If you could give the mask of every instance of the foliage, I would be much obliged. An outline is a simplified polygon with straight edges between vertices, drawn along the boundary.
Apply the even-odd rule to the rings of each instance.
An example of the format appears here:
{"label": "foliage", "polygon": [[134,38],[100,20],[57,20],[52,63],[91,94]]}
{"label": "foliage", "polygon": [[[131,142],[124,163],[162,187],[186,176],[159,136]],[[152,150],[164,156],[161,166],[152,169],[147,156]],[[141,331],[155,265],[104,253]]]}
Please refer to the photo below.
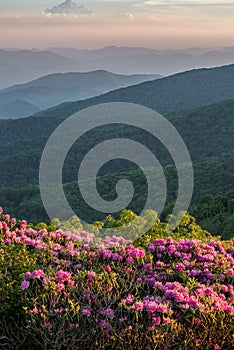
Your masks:
{"label": "foliage", "polygon": [[[39,166],[42,153],[48,139],[57,126],[67,117],[73,113],[85,107],[87,101],[80,104],[64,105],[60,106],[53,110],[44,112],[43,116],[38,116],[16,120],[12,120],[0,121],[0,179],[1,187],[16,187],[28,185],[38,185]],[[234,127],[233,114],[234,100],[230,100],[193,110],[184,111],[179,113],[171,113],[166,115],[167,119],[174,125],[182,137],[191,155],[193,162],[199,162],[212,160],[214,158],[233,156],[234,143],[233,132]],[[143,144],[154,153],[163,166],[170,165],[174,165],[170,155],[164,146],[150,134],[138,128],[119,124],[118,126],[109,125],[95,128],[82,136],[73,146],[68,153],[63,170],[64,183],[75,181],[77,177],[77,170],[81,161],[90,149],[99,143],[107,139],[122,138],[132,139]],[[132,163],[117,160],[114,162],[110,162],[104,167],[99,175],[114,174],[135,169]]]}
{"label": "foliage", "polygon": [[[24,221],[18,222],[9,216],[0,213],[0,247],[1,251],[0,270],[0,327],[1,331],[0,348],[9,349],[57,349],[144,349],[217,349],[232,350],[233,344],[234,324],[233,320],[234,308],[233,304],[234,300],[233,280],[234,274],[234,252],[233,241],[222,242],[211,237],[198,226],[192,217],[186,214],[178,229],[169,238],[162,223],[158,220],[151,234],[151,242],[146,241],[132,243],[121,237],[106,237],[102,239],[85,231],[75,231],[71,232],[60,230],[50,232],[44,227],[37,231],[31,227]],[[126,210],[118,220],[108,217],[105,222],[105,226],[128,225],[135,216],[132,212]]]}
{"label": "foliage", "polygon": [[[194,164],[195,182],[193,197],[189,210],[196,218],[199,224],[207,230],[215,234],[221,235],[227,238],[232,237],[233,228],[230,215],[233,207],[233,196],[226,200],[225,213],[222,213],[216,205],[212,210],[212,217],[207,217],[206,213],[205,204],[200,204],[201,194],[206,195],[204,198],[209,198],[218,195],[230,197],[233,188],[234,178],[233,168],[234,164],[234,158],[221,159],[209,161]],[[35,224],[41,221],[49,223],[49,220],[42,203],[39,192],[39,187],[30,185],[22,188],[8,188],[0,189],[0,199],[5,211],[17,218],[22,217]],[[134,189],[134,195],[132,200],[127,208],[138,214],[139,214],[144,207],[147,193],[147,183],[141,170],[135,170],[118,174],[111,174],[97,178],[97,188],[103,199],[110,201],[116,199],[116,191],[115,186],[118,181],[122,179],[127,179],[132,182]],[[103,221],[105,218],[105,214],[96,212],[86,204],[75,182],[64,185],[64,191],[69,203],[79,218],[89,223],[96,221]],[[168,166],[164,168],[167,184],[167,201],[163,212],[160,217],[162,221],[165,221],[167,215],[171,213],[173,208],[173,203],[176,198],[177,179],[175,166]],[[224,220],[228,220],[227,224],[223,225]],[[159,190],[155,187],[155,194]],[[201,203],[206,199],[201,198]]]}
{"label": "foliage", "polygon": [[56,218],[51,221],[51,224],[55,226],[56,228],[68,231],[74,231],[72,230],[80,231],[82,230],[82,226],[81,222],[78,218],[77,216],[74,216],[68,220],[62,222],[57,218]]}
{"label": "foliage", "polygon": [[205,228],[209,231],[216,235],[222,232],[222,236],[226,239],[233,237],[234,227],[234,191],[230,191],[226,196],[221,195],[215,196],[211,195],[207,195],[202,197],[197,205],[193,207],[191,211],[196,217],[199,223]]}

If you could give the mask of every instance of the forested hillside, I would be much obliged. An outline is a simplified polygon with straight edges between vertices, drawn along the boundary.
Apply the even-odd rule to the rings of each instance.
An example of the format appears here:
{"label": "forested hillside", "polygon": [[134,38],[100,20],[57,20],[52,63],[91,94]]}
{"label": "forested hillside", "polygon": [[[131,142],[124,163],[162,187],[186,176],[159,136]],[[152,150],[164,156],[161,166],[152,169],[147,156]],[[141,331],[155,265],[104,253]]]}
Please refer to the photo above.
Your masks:
{"label": "forested hillside", "polygon": [[[230,158],[220,158],[194,163],[195,182],[192,202],[190,206],[189,210],[197,219],[199,224],[214,234],[222,234],[227,238],[233,235],[233,203],[234,198],[233,193],[234,174],[233,170],[234,166],[234,157]],[[8,187],[0,189],[0,197],[5,209],[15,217],[21,217],[31,222],[36,223],[41,221],[49,223],[49,220],[42,203],[38,185],[30,185],[19,188]],[[140,169],[122,173],[105,175],[97,178],[97,188],[103,199],[113,201],[116,197],[116,185],[119,180],[123,179],[127,179],[131,181],[134,187],[134,196],[131,202],[127,208],[139,214],[144,207],[147,194],[147,185],[146,178]],[[69,203],[79,218],[91,223],[97,220],[103,220],[105,214],[97,212],[86,204],[81,195],[76,181],[64,185],[64,190]],[[176,170],[174,166],[169,165],[164,168],[165,175],[167,180],[167,201],[161,217],[164,221],[169,213],[170,214],[173,206],[173,202],[176,200],[178,183]],[[160,194],[155,187],[155,193],[160,196]],[[219,203],[225,203],[221,207]]]}
{"label": "forested hillside", "polygon": [[[234,72],[234,65],[215,69],[194,71],[124,89],[117,90],[105,95],[80,102],[66,103],[28,118],[16,120],[0,120],[0,190],[1,202],[6,211],[17,216],[23,216],[34,221],[47,220],[45,212],[40,201],[38,183],[39,165],[43,149],[50,135],[64,119],[75,112],[92,105],[105,102],[118,101],[128,101],[137,103],[157,109],[160,97],[159,84],[163,83],[160,89],[167,85],[169,87],[165,94],[169,93],[174,83],[178,84],[174,90],[174,100],[168,98],[166,102],[161,98],[160,105],[164,110],[174,108],[177,95],[180,99],[182,108],[196,102],[194,98],[195,86],[198,94],[204,93],[204,99],[199,99],[200,103],[205,103],[206,95],[211,99],[220,100],[225,94],[231,96],[234,83],[231,77]],[[233,189],[234,139],[233,135],[234,125],[233,111],[234,107],[234,98],[194,109],[169,112],[164,114],[173,124],[181,135],[190,153],[193,162],[195,174],[195,187],[192,205],[197,204],[201,196],[206,195],[226,194]],[[99,127],[85,134],[71,148],[66,159],[63,170],[63,179],[68,197],[74,209],[79,208],[80,199],[75,183],[80,162],[88,151],[97,144],[107,139],[122,137],[135,140],[143,144],[154,153],[164,168],[168,178],[168,205],[175,200],[176,196],[177,177],[170,154],[160,143],[147,133],[132,127],[110,125],[105,127]],[[118,178],[124,176],[134,180],[136,187],[142,191],[137,192],[129,208],[138,213],[144,203],[144,195],[142,190],[146,189],[145,179],[140,176],[133,163],[119,160],[115,160],[104,165],[98,175],[101,177],[99,181],[100,191],[104,197],[107,192],[110,200],[115,198],[116,193],[113,184]],[[79,216],[88,217],[93,221],[94,215],[88,206],[83,205]],[[218,84],[222,92],[218,98],[216,94]],[[188,89],[188,82],[192,87],[192,81],[195,84],[191,90]]]}
{"label": "forested hillside", "polygon": [[[48,138],[52,132],[70,110],[66,110],[65,105],[61,107],[61,114],[56,112],[59,117],[34,117],[11,121],[0,121],[0,151],[1,169],[0,176],[1,186],[9,187],[33,184],[38,184],[38,172],[41,155]],[[233,136],[234,122],[233,114],[234,104],[234,99],[191,111],[185,111],[178,113],[170,113],[167,117],[177,129],[183,138],[194,162],[199,161],[208,160],[212,158],[233,156],[234,152],[234,140]],[[67,157],[64,168],[64,182],[70,182],[76,179],[76,172],[80,162],[85,154],[94,146],[105,139],[120,137],[131,138],[144,144],[155,153],[162,165],[172,164],[172,160],[167,150],[156,140],[146,132],[132,127],[120,126],[115,126],[101,127],[87,133],[78,141],[74,145],[71,149]],[[103,169],[100,175],[125,171],[134,169],[132,164],[123,162],[121,167],[119,160],[109,164]]]}

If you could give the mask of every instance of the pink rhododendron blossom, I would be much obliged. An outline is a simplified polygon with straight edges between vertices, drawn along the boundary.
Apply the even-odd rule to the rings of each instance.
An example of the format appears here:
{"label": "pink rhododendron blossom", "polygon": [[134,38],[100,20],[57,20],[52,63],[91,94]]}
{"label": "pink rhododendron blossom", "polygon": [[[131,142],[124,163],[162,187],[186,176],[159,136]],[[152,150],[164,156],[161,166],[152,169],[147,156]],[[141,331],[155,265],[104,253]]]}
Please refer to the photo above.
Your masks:
{"label": "pink rhododendron blossom", "polygon": [[45,323],[45,327],[50,330],[53,328],[52,324],[50,322],[46,322],[48,323]]}
{"label": "pink rhododendron blossom", "polygon": [[25,280],[23,280],[21,284],[21,288],[22,290],[26,290],[30,285],[30,282]]}
{"label": "pink rhododendron blossom", "polygon": [[96,277],[96,273],[93,271],[89,271],[87,275],[89,281],[90,280],[91,280]]}
{"label": "pink rhododendron blossom", "polygon": [[44,277],[44,272],[41,270],[36,270],[31,273],[31,278],[34,279],[38,279],[42,277]]}
{"label": "pink rhododendron blossom", "polygon": [[82,310],[81,313],[83,315],[89,317],[91,314],[91,309],[90,308],[86,308]]}
{"label": "pink rhododendron blossom", "polygon": [[144,303],[142,302],[136,302],[134,306],[134,308],[138,311],[143,311],[144,307]]}
{"label": "pink rhododendron blossom", "polygon": [[58,292],[62,291],[65,287],[63,283],[58,283],[56,287],[57,292]]}
{"label": "pink rhododendron blossom", "polygon": [[128,295],[126,298],[126,304],[129,304],[133,302],[133,296],[132,295]]}

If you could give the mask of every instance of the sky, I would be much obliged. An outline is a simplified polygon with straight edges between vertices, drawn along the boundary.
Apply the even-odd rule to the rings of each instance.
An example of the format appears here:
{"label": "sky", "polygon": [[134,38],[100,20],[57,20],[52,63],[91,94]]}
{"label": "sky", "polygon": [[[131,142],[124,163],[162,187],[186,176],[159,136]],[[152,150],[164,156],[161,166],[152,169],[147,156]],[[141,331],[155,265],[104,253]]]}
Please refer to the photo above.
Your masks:
{"label": "sky", "polygon": [[142,46],[160,49],[171,48],[204,47],[229,46],[234,45],[234,0],[150,0],[146,1],[134,0],[50,0],[46,1],[34,0],[0,0],[0,47],[17,48],[39,48],[56,47],[97,48],[111,45],[122,46]]}

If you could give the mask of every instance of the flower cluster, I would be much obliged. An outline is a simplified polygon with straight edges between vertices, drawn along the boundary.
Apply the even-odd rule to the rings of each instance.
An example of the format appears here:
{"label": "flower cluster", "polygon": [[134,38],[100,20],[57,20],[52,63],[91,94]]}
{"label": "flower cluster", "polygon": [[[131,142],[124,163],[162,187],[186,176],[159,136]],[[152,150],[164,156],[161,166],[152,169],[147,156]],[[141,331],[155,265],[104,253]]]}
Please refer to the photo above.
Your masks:
{"label": "flower cluster", "polygon": [[[34,263],[25,267],[26,271],[22,274],[20,284],[25,313],[44,325],[48,331],[53,331],[56,319],[58,323],[65,317],[70,320],[67,328],[74,332],[79,332],[89,324],[108,335],[115,332],[127,334],[137,327],[141,326],[151,332],[156,331],[160,327],[174,329],[184,326],[189,319],[193,327],[199,327],[211,315],[213,320],[226,317],[234,317],[234,291],[233,287],[234,271],[234,252],[233,241],[224,243],[213,239],[205,243],[200,240],[179,239],[176,243],[171,237],[164,239],[156,239],[148,245],[147,250],[136,246],[120,237],[96,238],[94,234],[86,232],[65,232],[61,230],[54,232],[49,232],[45,229],[37,231],[27,227],[27,223],[23,220],[17,228],[15,220],[1,213],[0,229],[1,237],[1,244],[13,249],[25,250],[31,255],[35,254]],[[197,347],[203,341],[194,340]],[[215,344],[217,350],[219,345]]]}

